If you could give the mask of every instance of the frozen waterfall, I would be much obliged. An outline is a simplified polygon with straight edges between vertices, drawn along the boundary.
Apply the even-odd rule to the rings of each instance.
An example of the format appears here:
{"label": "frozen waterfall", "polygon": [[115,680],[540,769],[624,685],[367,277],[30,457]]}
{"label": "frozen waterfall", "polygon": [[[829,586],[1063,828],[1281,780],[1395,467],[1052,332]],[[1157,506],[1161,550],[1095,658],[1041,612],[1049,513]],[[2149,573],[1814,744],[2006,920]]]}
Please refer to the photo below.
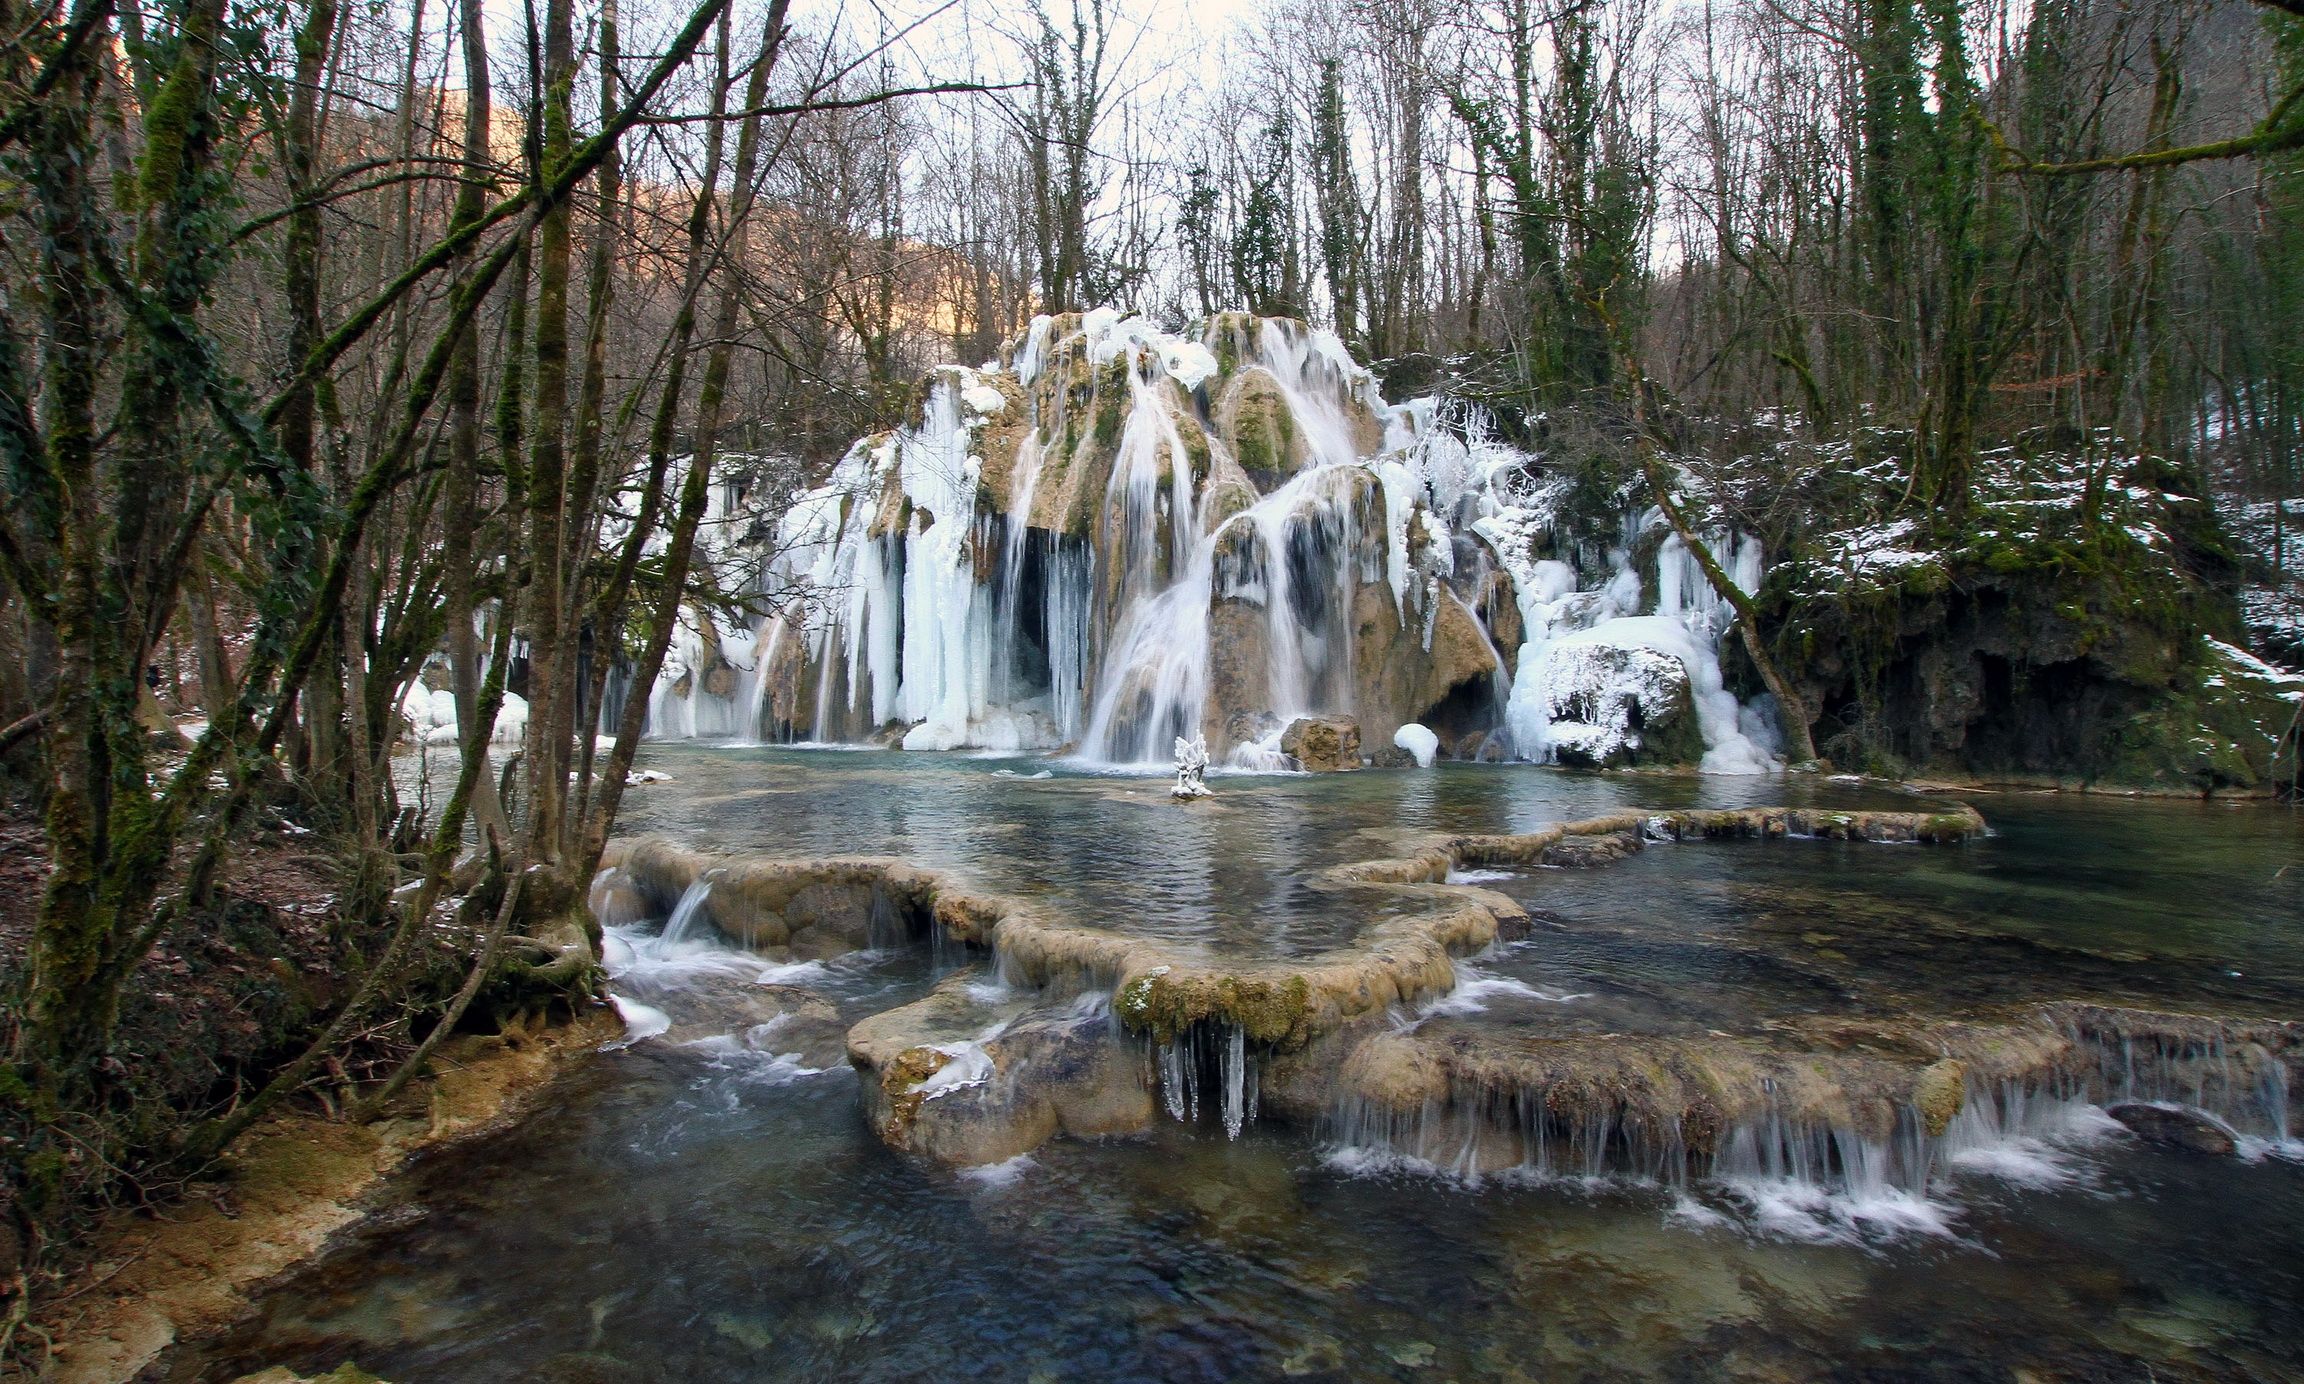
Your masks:
{"label": "frozen waterfall", "polygon": [[[761,523],[707,526],[706,561],[756,566],[761,605],[778,613],[744,629],[684,626],[648,701],[653,737],[872,743],[915,749],[1067,749],[1089,761],[1166,766],[1177,739],[1204,736],[1217,763],[1272,767],[1285,725],[1302,715],[1355,717],[1366,745],[1390,746],[1400,726],[1423,727],[1438,755],[1612,764],[1674,755],[1716,772],[1761,772],[1777,764],[1771,717],[1728,689],[1719,655],[1732,615],[1658,514],[1627,514],[1613,534],[1571,532],[1543,458],[1497,441],[1478,412],[1431,398],[1391,405],[1332,335],[1295,323],[1226,313],[1181,336],[1111,311],[1037,320],[994,364],[938,369],[911,424],[858,442],[819,484]],[[1758,587],[1764,555],[1751,537],[1720,530],[1703,539],[1739,586]]]}

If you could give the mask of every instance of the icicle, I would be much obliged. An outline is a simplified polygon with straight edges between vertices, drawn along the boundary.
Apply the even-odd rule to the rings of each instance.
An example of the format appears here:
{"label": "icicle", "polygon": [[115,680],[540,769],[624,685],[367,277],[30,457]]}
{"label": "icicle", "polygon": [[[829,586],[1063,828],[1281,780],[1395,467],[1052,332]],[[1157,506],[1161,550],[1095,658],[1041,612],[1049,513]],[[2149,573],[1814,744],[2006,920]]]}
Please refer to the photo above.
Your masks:
{"label": "icicle", "polygon": [[1222,1115],[1227,1138],[1237,1140],[1249,1115],[1251,1067],[1246,1054],[1244,1028],[1228,1024],[1226,1042],[1222,1060],[1223,1100]]}

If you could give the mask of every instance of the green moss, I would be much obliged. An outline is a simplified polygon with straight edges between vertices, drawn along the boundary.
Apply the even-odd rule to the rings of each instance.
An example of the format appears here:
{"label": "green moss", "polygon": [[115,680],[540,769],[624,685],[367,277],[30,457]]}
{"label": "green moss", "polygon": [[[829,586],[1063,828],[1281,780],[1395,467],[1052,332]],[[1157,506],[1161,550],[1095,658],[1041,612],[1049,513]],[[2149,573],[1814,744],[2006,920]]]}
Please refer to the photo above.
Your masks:
{"label": "green moss", "polygon": [[1271,472],[1278,469],[1274,446],[1266,423],[1257,410],[1243,408],[1235,426],[1235,448],[1239,464],[1250,473]]}
{"label": "green moss", "polygon": [[1122,414],[1120,407],[1120,391],[1112,389],[1097,396],[1097,433],[1093,433],[1098,446],[1108,450],[1120,443],[1120,421]]}
{"label": "green moss", "polygon": [[1115,999],[1115,1011],[1129,1030],[1146,1033],[1160,1043],[1172,1042],[1199,1023],[1218,1022],[1238,1027],[1252,1040],[1281,1050],[1299,1047],[1311,1038],[1310,985],[1300,973],[1279,981],[1233,976],[1176,975],[1161,967],[1127,984]]}
{"label": "green moss", "polygon": [[[1104,387],[1097,390],[1093,432],[1094,443],[1100,448],[1108,449],[1116,445],[1121,435],[1124,418],[1127,390],[1124,370],[1109,373]],[[1110,378],[1116,373],[1119,378]]]}
{"label": "green moss", "polygon": [[1956,1060],[1946,1059],[1930,1066],[1922,1071],[1914,1087],[1913,1102],[1929,1135],[1941,1138],[1964,1105],[1966,1072],[1962,1064]]}
{"label": "green moss", "polygon": [[1965,814],[1955,813],[1930,815],[1922,824],[1918,833],[1922,840],[1941,843],[1952,843],[1967,839],[1975,830],[1975,822]]}
{"label": "green moss", "polygon": [[1191,474],[1196,482],[1205,480],[1212,468],[1213,454],[1210,442],[1204,430],[1194,422],[1185,420],[1180,423],[1178,433],[1183,441]]}

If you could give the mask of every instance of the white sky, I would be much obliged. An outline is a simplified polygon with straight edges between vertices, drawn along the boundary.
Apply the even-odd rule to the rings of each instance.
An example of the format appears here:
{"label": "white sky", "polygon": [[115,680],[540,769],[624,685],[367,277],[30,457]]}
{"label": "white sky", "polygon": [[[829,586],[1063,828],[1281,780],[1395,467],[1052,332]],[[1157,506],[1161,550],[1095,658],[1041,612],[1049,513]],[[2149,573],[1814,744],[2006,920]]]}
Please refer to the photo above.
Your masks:
{"label": "white sky", "polygon": [[[822,36],[836,24],[850,43],[861,47],[917,21],[925,21],[902,41],[900,63],[919,77],[964,78],[1013,61],[1014,46],[1002,35],[1028,33],[1034,22],[1029,0],[793,0],[792,21],[803,31]],[[1131,49],[1135,77],[1158,85],[1194,79],[1213,87],[1220,75],[1222,40],[1261,7],[1263,0],[1116,0],[1121,35],[1141,34]],[[525,30],[526,0],[486,0],[494,50],[507,55],[518,52]],[[656,29],[687,8],[683,0],[622,0],[627,15],[643,11]],[[740,33],[763,12],[763,0],[736,0],[735,24]],[[1061,26],[1069,20],[1070,0],[1048,0],[1051,14]],[[579,0],[578,23],[580,32],[596,9],[597,0]],[[441,22],[437,4],[428,15],[428,25]]]}

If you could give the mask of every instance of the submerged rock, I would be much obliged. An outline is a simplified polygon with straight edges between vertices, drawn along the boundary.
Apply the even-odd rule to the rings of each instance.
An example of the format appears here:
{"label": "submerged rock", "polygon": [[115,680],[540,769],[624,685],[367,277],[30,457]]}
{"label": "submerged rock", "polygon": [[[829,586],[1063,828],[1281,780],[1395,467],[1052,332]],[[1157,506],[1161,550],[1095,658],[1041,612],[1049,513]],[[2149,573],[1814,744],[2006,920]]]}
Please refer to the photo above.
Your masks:
{"label": "submerged rock", "polygon": [[2214,1156],[2229,1156],[2237,1150],[2237,1140],[2229,1127],[2205,1112],[2183,1107],[2136,1102],[2107,1106],[2106,1113],[2149,1144],[2177,1151]]}
{"label": "submerged rock", "polygon": [[1293,721],[1283,733],[1280,748],[1307,772],[1333,772],[1360,768],[1360,727],[1356,720],[1344,717],[1305,717]]}

